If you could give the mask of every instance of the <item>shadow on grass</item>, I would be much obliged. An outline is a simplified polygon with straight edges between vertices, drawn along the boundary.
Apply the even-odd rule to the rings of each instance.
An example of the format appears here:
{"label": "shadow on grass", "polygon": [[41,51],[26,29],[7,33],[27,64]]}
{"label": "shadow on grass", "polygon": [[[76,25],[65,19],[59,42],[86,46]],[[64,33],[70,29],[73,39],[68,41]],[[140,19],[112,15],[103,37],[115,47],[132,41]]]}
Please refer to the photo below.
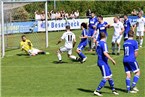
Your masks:
{"label": "shadow on grass", "polygon": [[27,54],[15,54],[18,56],[30,56]]}
{"label": "shadow on grass", "polygon": [[[116,88],[115,87],[116,90],[122,92],[126,92],[126,89]],[[106,86],[103,88],[111,89],[111,87],[110,86]]]}
{"label": "shadow on grass", "polygon": [[62,61],[61,63],[58,61],[54,61],[51,63],[58,64],[64,64],[69,62],[66,62]]}
{"label": "shadow on grass", "polygon": [[[92,93],[92,95],[94,91],[92,90],[80,88],[77,88],[77,90],[88,93]],[[111,92],[100,92],[103,93],[111,94]]]}

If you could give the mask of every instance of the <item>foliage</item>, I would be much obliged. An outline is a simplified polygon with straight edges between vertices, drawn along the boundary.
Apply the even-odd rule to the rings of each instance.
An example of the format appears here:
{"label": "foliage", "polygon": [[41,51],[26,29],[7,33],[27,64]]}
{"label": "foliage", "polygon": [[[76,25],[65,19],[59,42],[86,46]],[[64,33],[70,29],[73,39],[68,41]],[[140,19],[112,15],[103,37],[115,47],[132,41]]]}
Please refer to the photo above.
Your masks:
{"label": "foliage", "polygon": [[[98,15],[107,15],[124,14],[130,14],[133,9],[137,9],[138,11],[138,8],[142,8],[145,12],[145,2],[141,1],[82,1],[84,0],[80,1],[67,1],[64,0],[60,1],[56,1],[56,9],[54,10],[54,1],[48,1],[48,11],[52,11],[51,10],[57,11],[64,10],[67,12],[71,13],[73,11],[79,10],[81,16],[85,16],[86,11],[90,8],[93,11]],[[42,3],[38,2],[36,3],[32,3],[28,5],[25,6],[26,11],[30,14],[30,17],[28,18],[34,18],[34,13],[36,10],[40,11],[45,10],[45,3],[41,2]]]}

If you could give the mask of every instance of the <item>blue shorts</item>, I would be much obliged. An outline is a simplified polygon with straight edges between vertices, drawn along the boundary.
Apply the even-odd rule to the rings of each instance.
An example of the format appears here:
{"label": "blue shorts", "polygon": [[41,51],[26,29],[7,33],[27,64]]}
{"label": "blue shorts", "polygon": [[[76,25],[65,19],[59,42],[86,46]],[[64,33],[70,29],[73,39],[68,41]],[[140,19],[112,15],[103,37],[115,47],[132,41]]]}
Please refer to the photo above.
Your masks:
{"label": "blue shorts", "polygon": [[137,61],[133,62],[123,62],[124,64],[124,68],[126,73],[131,72],[137,73],[135,72],[139,71],[139,66],[137,62]]}
{"label": "blue shorts", "polygon": [[101,71],[103,78],[111,78],[112,77],[112,73],[110,67],[108,63],[101,61],[100,62],[99,60],[98,65]]}
{"label": "blue shorts", "polygon": [[128,39],[128,33],[124,33],[124,38],[127,39]]}
{"label": "blue shorts", "polygon": [[90,28],[89,27],[88,36],[93,36],[95,30]]}
{"label": "blue shorts", "polygon": [[78,50],[82,50],[86,47],[87,43],[80,43],[77,48]]}

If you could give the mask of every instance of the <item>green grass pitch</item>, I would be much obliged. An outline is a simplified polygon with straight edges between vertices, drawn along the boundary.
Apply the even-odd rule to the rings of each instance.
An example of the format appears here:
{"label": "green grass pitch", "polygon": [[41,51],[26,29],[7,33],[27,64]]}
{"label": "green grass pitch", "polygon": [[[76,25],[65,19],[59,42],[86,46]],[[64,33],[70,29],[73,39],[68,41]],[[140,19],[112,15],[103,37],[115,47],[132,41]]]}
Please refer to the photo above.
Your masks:
{"label": "green grass pitch", "polygon": [[[44,42],[45,40],[44,33],[39,33],[37,34],[40,39],[31,38],[34,36],[31,34],[26,34],[26,36],[30,38],[33,42],[34,46],[39,44],[39,48],[42,44],[43,46],[43,50],[50,52],[50,55],[40,55],[32,57],[26,56],[18,56],[18,55],[23,53],[18,49],[12,50],[8,50],[7,49],[5,58],[2,59],[2,72],[1,70],[2,78],[2,87],[1,85],[2,91],[2,97],[94,97],[93,92],[96,88],[102,78],[101,75],[100,71],[96,64],[97,58],[98,57],[94,53],[89,53],[87,50],[83,51],[88,58],[86,62],[82,64],[75,62],[72,61],[67,58],[67,54],[65,53],[62,54],[63,61],[67,63],[59,64],[54,64],[57,59],[56,52],[59,47],[63,45],[63,43],[57,46],[56,44],[58,40],[61,36],[63,32],[55,32],[57,33],[52,32],[54,33],[49,33],[49,46],[48,48],[44,48]],[[122,62],[123,54],[123,50],[121,50],[121,55],[119,56],[115,55],[111,55],[115,60],[117,64],[115,67],[110,61],[109,61],[113,74],[113,76],[115,83],[116,90],[121,94],[117,97],[145,97],[145,43],[145,39],[144,41],[143,48],[139,48],[139,54],[137,59],[139,63],[141,71],[141,76],[139,81],[137,85],[140,91],[136,94],[128,94],[124,92],[126,88],[125,83],[125,75],[123,66]],[[111,92],[109,88],[109,84],[107,83],[105,87],[102,90],[104,97],[115,97]],[[111,41],[113,32],[113,28],[108,30],[109,36],[107,42],[107,43],[109,47],[109,52],[111,52]],[[20,38],[21,34],[16,34],[15,36],[11,35],[10,39],[11,43],[10,44],[14,43],[14,39],[16,41],[20,40]],[[72,31],[76,34],[77,40],[77,44],[79,43],[79,36],[81,32],[81,30],[76,30]],[[75,51],[77,46],[78,45],[75,46],[73,54],[76,55]],[[15,38],[12,37],[17,37]],[[123,44],[123,39],[122,42]]]}

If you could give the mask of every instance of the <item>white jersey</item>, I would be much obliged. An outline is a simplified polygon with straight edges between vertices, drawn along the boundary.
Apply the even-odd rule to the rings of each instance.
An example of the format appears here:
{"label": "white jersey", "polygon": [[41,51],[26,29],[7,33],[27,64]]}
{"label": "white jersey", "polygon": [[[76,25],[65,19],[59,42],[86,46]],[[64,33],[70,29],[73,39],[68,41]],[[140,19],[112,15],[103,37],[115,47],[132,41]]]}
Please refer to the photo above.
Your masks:
{"label": "white jersey", "polygon": [[121,29],[123,29],[124,28],[123,23],[119,21],[118,23],[113,23],[112,25],[114,28],[114,36],[119,36],[121,31]]}
{"label": "white jersey", "polygon": [[70,49],[73,48],[73,41],[76,39],[75,34],[70,31],[68,32],[63,33],[62,37],[60,38],[64,40],[65,40],[65,46],[64,44],[65,47]]}
{"label": "white jersey", "polygon": [[140,17],[142,18],[138,18],[137,21],[137,31],[144,31],[145,19],[144,17]]}

